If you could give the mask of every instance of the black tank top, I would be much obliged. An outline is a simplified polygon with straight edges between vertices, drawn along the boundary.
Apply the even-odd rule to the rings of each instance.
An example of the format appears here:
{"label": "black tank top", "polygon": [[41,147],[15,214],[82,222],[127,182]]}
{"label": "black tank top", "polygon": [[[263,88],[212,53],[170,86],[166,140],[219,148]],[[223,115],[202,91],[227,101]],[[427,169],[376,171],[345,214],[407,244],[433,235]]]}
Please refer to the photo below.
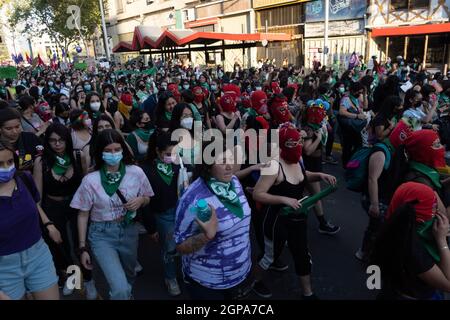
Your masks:
{"label": "black tank top", "polygon": [[[232,129],[235,130],[239,129],[240,127],[240,119],[237,119]],[[228,118],[222,114],[223,119],[224,117],[224,122],[225,126],[228,126],[229,124],[232,120]]]}
{"label": "black tank top", "polygon": [[82,180],[82,176],[79,170],[76,169],[74,165],[74,171],[71,178],[63,182],[55,179],[53,175],[52,171],[43,160],[43,191],[44,195],[48,195],[58,197],[64,197],[71,198],[75,193],[80,185]]}
{"label": "black tank top", "polygon": [[[307,182],[306,173],[302,165],[301,168],[302,172],[304,176],[304,180],[296,184],[292,184],[286,180],[286,175],[284,171],[283,167],[281,163],[279,163],[280,168],[284,177],[283,181],[277,185],[273,185],[269,190],[268,193],[272,195],[282,196],[286,197],[293,198],[300,200],[303,196],[305,187]],[[281,209],[284,205],[275,205],[271,208],[277,211]]]}

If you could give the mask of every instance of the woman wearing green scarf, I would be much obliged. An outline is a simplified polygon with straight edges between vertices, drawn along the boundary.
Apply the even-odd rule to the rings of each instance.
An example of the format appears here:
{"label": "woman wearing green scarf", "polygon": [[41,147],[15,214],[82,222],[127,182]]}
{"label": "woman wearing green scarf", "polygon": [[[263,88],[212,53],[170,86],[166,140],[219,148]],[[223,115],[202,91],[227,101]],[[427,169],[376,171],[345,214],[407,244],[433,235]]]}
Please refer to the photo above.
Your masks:
{"label": "woman wearing green scarf", "polygon": [[178,296],[181,292],[176,278],[177,272],[176,264],[174,258],[176,252],[175,243],[173,239],[173,233],[175,221],[175,216],[176,204],[178,200],[178,178],[180,166],[174,163],[177,159],[176,152],[176,148],[177,142],[171,140],[171,134],[163,131],[158,131],[150,138],[148,157],[142,167],[146,175],[155,191],[155,195],[152,199],[152,205],[147,207],[143,212],[143,218],[144,224],[148,232],[155,241],[159,241],[161,249],[161,259],[164,265],[164,277],[168,292],[172,296]]}
{"label": "woman wearing green scarf", "polygon": [[[75,248],[71,247],[70,243],[77,243],[77,226],[76,211],[70,207],[70,202],[80,184],[84,174],[81,164],[77,161],[74,153],[70,130],[62,124],[52,124],[47,128],[45,136],[45,146],[42,161],[43,174],[42,175],[42,207],[53,224],[44,228],[44,237],[51,251],[56,268],[60,278],[60,285],[63,286],[63,295],[67,296],[73,293],[73,289],[68,288],[66,280],[66,271],[69,266],[75,264],[72,258],[73,254]],[[97,293],[91,271],[81,267],[88,300],[93,300],[97,298]],[[50,227],[55,227],[61,234],[62,244],[57,244],[51,240],[51,232]],[[67,228],[68,223],[73,237],[71,242]]]}
{"label": "woman wearing green scarf", "polygon": [[134,165],[134,158],[120,133],[112,129],[105,129],[98,135],[95,154],[95,171],[85,177],[73,198],[70,204],[72,208],[79,210],[78,221],[79,247],[78,251],[82,265],[87,269],[92,269],[92,258],[94,257],[102,270],[110,287],[110,300],[129,300],[132,296],[132,286],[136,273],[138,238],[138,230],[133,220],[137,210],[146,206],[154,194],[151,186],[142,169]]}
{"label": "woman wearing green scarf", "polygon": [[155,121],[156,127],[165,131],[169,130],[170,123],[172,116],[172,112],[174,108],[177,103],[172,93],[170,92],[164,92],[159,98],[157,106],[155,112]]}
{"label": "woman wearing green scarf", "polygon": [[155,129],[152,126],[151,120],[149,115],[145,112],[140,110],[136,110],[132,112],[130,119],[130,124],[137,128],[128,135],[126,141],[131,148],[135,158],[139,162],[144,160],[147,153],[149,139]]}
{"label": "woman wearing green scarf", "polygon": [[376,241],[370,264],[378,266],[381,271],[381,290],[377,298],[388,300],[438,300],[442,299],[441,291],[450,292],[450,253],[447,242],[447,235],[449,227],[449,221],[445,214],[438,209],[436,194],[431,188],[423,184],[414,182],[407,182],[398,187],[392,199],[386,218],[386,222]]}
{"label": "woman wearing green scarf", "polygon": [[[231,150],[210,152],[204,152],[205,157],[203,163],[198,169],[198,178],[191,184],[178,203],[175,222],[174,238],[177,245],[177,249],[182,255],[182,265],[185,283],[192,299],[219,300],[240,298],[250,291],[247,281],[251,268],[250,241],[250,208],[241,184],[234,174],[234,157]],[[209,205],[211,216],[208,221],[203,222],[197,218],[195,205],[199,199],[205,200]],[[210,150],[212,146],[205,146],[205,151]],[[206,158],[207,154],[211,158]]]}

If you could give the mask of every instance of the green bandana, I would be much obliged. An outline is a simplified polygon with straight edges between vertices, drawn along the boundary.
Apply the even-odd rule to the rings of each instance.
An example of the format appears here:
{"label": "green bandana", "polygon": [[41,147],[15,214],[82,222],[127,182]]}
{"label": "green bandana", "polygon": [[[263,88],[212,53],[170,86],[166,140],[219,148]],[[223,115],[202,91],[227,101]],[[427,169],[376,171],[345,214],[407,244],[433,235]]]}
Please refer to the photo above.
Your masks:
{"label": "green bandana", "polygon": [[170,121],[172,117],[172,113],[167,111],[166,110],[164,115],[166,120]]}
{"label": "green bandana", "polygon": [[170,185],[172,181],[174,174],[172,167],[172,164],[167,164],[158,159],[157,160],[157,171],[160,176],[167,185]]}
{"label": "green bandana", "polygon": [[118,189],[122,180],[125,175],[126,171],[125,169],[125,165],[121,162],[118,172],[111,173],[106,171],[106,165],[103,166],[100,170],[101,183],[105,191],[110,197],[114,195]]}
{"label": "green bandana", "polygon": [[258,115],[255,109],[251,108],[247,108],[246,110],[245,108],[246,113],[250,114],[248,115],[254,117],[258,116]]}
{"label": "green bandana", "polygon": [[359,107],[359,100],[352,95],[349,95],[349,97],[351,101],[354,105],[354,106],[357,110]]}
{"label": "green bandana", "polygon": [[439,172],[432,168],[424,164],[413,161],[410,161],[410,168],[423,174],[427,176],[437,188],[442,188],[442,185],[440,181],[440,177]]}
{"label": "green bandana", "polygon": [[232,182],[227,183],[221,182],[214,178],[210,178],[207,183],[210,190],[215,194],[228,210],[232,212],[236,216],[242,219],[244,214],[243,210],[242,205],[236,192],[234,186]]}
{"label": "green bandana", "polygon": [[102,113],[99,111],[95,112],[92,114],[93,119],[96,119],[100,117]]}
{"label": "green bandana", "polygon": [[62,157],[56,156],[55,162],[52,169],[56,175],[60,176],[64,176],[71,164],[71,160],[69,156],[69,155],[66,154]]}
{"label": "green bandana", "polygon": [[428,252],[436,262],[440,262],[440,257],[432,231],[433,224],[436,219],[435,216],[434,218],[426,222],[424,222],[417,227],[417,233],[419,237],[419,238],[425,247]]}
{"label": "green bandana", "polygon": [[135,130],[135,134],[143,141],[146,142],[148,142],[150,135],[154,132],[151,130],[146,130],[141,128],[137,128],[139,129]]}

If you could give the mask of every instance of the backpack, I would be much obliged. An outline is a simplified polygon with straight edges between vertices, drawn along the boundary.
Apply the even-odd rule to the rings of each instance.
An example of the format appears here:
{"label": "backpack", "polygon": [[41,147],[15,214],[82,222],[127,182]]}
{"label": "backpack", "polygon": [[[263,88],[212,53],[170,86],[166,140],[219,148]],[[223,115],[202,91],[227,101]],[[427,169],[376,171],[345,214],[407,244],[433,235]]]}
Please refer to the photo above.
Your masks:
{"label": "backpack", "polygon": [[373,149],[376,147],[384,152],[385,156],[384,170],[387,170],[389,168],[391,159],[391,153],[388,147],[383,143],[377,143],[372,147],[364,147],[355,152],[346,166],[345,173],[346,188],[350,190],[356,192],[362,192],[368,179],[368,173],[369,159],[372,153],[378,150]]}

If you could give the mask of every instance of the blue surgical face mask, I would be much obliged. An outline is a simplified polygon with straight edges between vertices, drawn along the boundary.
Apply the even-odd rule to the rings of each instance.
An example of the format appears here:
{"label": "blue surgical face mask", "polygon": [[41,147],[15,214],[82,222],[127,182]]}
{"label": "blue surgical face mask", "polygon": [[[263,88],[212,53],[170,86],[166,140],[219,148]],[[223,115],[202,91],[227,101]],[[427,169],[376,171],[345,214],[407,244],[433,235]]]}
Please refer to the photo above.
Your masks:
{"label": "blue surgical face mask", "polygon": [[103,152],[102,157],[102,158],[105,162],[107,165],[114,166],[119,164],[123,157],[122,151],[114,153],[107,152]]}
{"label": "blue surgical face mask", "polygon": [[87,91],[91,91],[92,88],[91,85],[84,85],[84,90]]}
{"label": "blue surgical face mask", "polygon": [[6,183],[10,181],[13,178],[16,171],[14,164],[8,168],[0,168],[0,183]]}
{"label": "blue surgical face mask", "polygon": [[217,85],[211,85],[211,89],[212,91],[216,91],[217,89]]}

